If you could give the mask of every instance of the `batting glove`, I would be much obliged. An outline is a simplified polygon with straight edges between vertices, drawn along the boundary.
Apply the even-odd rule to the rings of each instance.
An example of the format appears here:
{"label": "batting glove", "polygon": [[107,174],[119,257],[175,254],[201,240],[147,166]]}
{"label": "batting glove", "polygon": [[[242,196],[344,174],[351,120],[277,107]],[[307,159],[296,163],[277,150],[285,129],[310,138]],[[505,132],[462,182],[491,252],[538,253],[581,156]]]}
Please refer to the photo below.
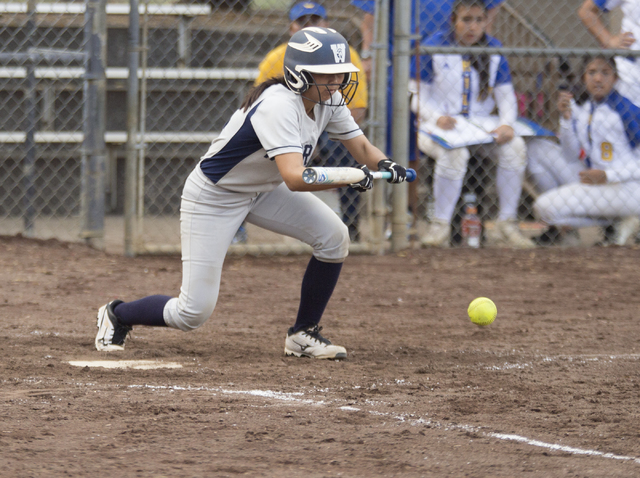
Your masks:
{"label": "batting glove", "polygon": [[406,168],[403,167],[389,159],[386,159],[379,161],[377,166],[379,171],[386,171],[392,174],[391,178],[387,179],[387,183],[403,183],[406,179]]}
{"label": "batting glove", "polygon": [[368,169],[366,165],[358,165],[357,168],[361,169],[365,174],[365,178],[358,182],[350,184],[349,186],[357,191],[361,192],[365,192],[368,190],[372,189],[373,183],[373,179],[369,169]]}

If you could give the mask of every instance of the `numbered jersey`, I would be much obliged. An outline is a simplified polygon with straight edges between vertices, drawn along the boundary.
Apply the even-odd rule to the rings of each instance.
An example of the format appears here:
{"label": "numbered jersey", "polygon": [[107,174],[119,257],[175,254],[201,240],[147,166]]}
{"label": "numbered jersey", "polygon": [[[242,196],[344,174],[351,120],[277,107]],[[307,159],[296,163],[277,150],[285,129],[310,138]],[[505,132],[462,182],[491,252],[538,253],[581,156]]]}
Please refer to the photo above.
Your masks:
{"label": "numbered jersey", "polygon": [[587,155],[591,168],[605,170],[610,181],[629,179],[637,179],[640,163],[638,147],[640,143],[640,108],[614,90],[605,100],[600,102],[588,101],[575,109],[572,121],[572,129],[581,147]]}
{"label": "numbered jersey", "polygon": [[[283,180],[273,158],[279,155],[289,153],[298,153],[302,154],[305,165],[309,163],[321,132],[326,130],[331,140],[348,140],[363,134],[355,122],[346,106],[335,107],[317,104],[314,109],[315,120],[307,116],[301,96],[292,92],[282,85],[275,85],[268,88],[247,111],[237,110],[223,129],[219,137],[214,140],[199,165],[205,175],[217,185],[233,191],[244,192],[264,192],[274,190]],[[334,103],[340,100],[340,93],[336,92],[333,99]]]}

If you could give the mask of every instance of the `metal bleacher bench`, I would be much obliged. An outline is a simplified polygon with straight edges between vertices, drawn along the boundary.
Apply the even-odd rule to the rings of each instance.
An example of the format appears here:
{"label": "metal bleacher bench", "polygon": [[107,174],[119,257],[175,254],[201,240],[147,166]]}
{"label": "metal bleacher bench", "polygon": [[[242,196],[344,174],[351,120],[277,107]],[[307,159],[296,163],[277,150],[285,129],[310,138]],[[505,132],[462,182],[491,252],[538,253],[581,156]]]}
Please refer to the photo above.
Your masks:
{"label": "metal bleacher bench", "polygon": [[[255,80],[258,74],[257,68],[235,67],[225,67],[193,68],[187,67],[189,63],[189,28],[177,28],[173,25],[178,34],[178,64],[174,67],[151,67],[138,70],[138,78],[157,82],[162,80],[187,82],[195,80],[224,81],[238,81],[239,88],[243,89]],[[53,132],[54,127],[56,90],[59,86],[55,80],[83,80],[85,73],[84,67],[75,66],[60,66],[36,65],[33,71],[36,80],[46,80],[37,84],[36,88],[41,91],[41,109],[40,126],[43,131],[36,134],[36,142],[41,143],[82,142],[82,133]],[[146,9],[148,14],[161,20],[164,17],[174,17],[185,23],[198,16],[206,22],[216,19],[220,15],[212,15],[212,7],[208,4],[149,4]],[[85,3],[36,3],[35,10],[41,20],[48,18],[57,26],[63,17],[70,20],[85,13],[86,7]],[[211,133],[204,132],[188,133],[161,130],[148,132],[144,138],[149,142],[163,142],[170,143],[210,141]],[[129,68],[120,66],[106,67],[106,79],[110,81],[107,87],[107,91],[123,92],[124,82],[129,76]],[[28,6],[26,2],[0,2],[0,14],[3,22],[11,22],[11,14],[18,16],[28,13]],[[28,74],[28,65],[10,66],[0,66],[0,80],[25,80]],[[109,17],[125,21],[130,12],[130,5],[126,3],[107,3],[106,12]],[[0,130],[0,143],[20,142],[25,133]],[[124,133],[110,132],[105,137],[108,144],[120,144]],[[140,14],[145,14],[145,5],[139,5]],[[22,89],[22,84],[18,83],[11,89]],[[118,21],[115,25],[117,29],[123,26],[122,22]]]}
{"label": "metal bleacher bench", "polygon": [[[211,12],[211,5],[162,4],[149,4],[147,14],[152,15],[183,15],[187,16],[202,15],[209,15]],[[85,13],[85,4],[81,3],[38,3],[35,7],[35,13],[40,14],[67,14],[76,15]],[[0,3],[0,13],[12,13],[17,14],[28,13],[27,2],[7,2],[5,3]],[[105,6],[107,15],[128,15],[130,12],[130,3],[109,3]],[[145,5],[140,5],[139,10],[140,14],[145,14]]]}

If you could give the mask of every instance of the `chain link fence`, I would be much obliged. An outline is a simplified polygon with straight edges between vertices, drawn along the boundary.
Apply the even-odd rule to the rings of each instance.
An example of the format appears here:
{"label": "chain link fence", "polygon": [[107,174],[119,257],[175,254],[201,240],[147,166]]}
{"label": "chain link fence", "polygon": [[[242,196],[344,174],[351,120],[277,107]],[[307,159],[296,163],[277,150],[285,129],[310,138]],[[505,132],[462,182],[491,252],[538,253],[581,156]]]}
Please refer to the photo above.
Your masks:
{"label": "chain link fence", "polygon": [[[98,48],[103,67],[104,90],[100,89],[100,67],[91,71],[92,42],[89,14],[103,2],[74,3],[50,2],[0,3],[0,92],[2,96],[0,180],[0,233],[67,240],[89,239],[113,252],[150,253],[179,251],[179,205],[183,182],[255,82],[259,64],[266,54],[289,38],[289,0],[212,0],[186,3],[140,1],[138,15],[138,109],[128,110],[129,68],[131,60],[130,3],[106,3],[102,40]],[[559,123],[556,99],[559,85],[578,86],[579,56],[571,52],[599,46],[576,15],[583,1],[558,2],[509,0],[500,5],[491,31],[504,45],[518,50],[507,55],[521,117],[555,132]],[[391,228],[382,224],[382,231],[376,231],[375,216],[389,216],[392,207],[388,189],[379,184],[380,201],[372,194],[358,195],[348,189],[324,192],[320,195],[350,227],[355,251],[381,250],[373,246],[389,238]],[[409,213],[399,212],[402,221],[406,217],[408,237],[420,242],[434,222],[434,184],[435,158],[423,151],[408,159],[419,172],[419,180],[409,187]],[[496,182],[497,166],[491,155],[473,154],[465,171],[462,192],[475,192],[487,234],[501,212]],[[232,247],[233,254],[296,253],[310,250],[305,245],[247,224]],[[343,34],[358,52],[362,50],[364,13],[354,1],[318,0],[327,10],[329,24]],[[517,205],[517,221],[525,237],[543,232],[532,206],[542,191],[528,168]],[[106,103],[103,128],[104,144],[96,142],[91,120],[96,104],[90,89],[95,78]],[[350,159],[335,144],[321,143],[316,152],[315,164],[347,165]],[[387,119],[372,107],[380,89],[375,89],[376,78],[369,77],[369,113],[362,127],[371,132]],[[460,243],[461,200],[456,202],[448,243]],[[619,29],[620,12],[614,11],[601,17],[608,28]],[[529,54],[526,49],[566,49],[565,55]]]}

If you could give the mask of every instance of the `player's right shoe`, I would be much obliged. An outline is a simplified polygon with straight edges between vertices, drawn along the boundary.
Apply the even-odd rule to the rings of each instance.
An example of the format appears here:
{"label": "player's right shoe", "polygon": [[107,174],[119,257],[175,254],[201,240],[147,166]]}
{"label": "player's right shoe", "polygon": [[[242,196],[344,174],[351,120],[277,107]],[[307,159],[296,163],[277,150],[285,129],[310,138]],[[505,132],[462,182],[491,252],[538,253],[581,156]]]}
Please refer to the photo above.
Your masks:
{"label": "player's right shoe", "polygon": [[437,219],[435,219],[429,226],[426,234],[421,239],[421,243],[423,247],[448,247],[450,243],[451,226],[448,222]]}
{"label": "player's right shoe", "polygon": [[345,347],[334,345],[320,334],[322,327],[315,325],[293,333],[293,327],[289,329],[286,338],[284,351],[286,356],[307,357],[322,359],[339,359],[348,357]]}
{"label": "player's right shoe", "polygon": [[98,351],[120,351],[124,350],[125,339],[127,335],[132,329],[132,327],[121,323],[114,312],[115,307],[124,301],[119,300],[115,300],[101,307],[98,312],[97,321],[98,332],[95,341],[95,346]]}

